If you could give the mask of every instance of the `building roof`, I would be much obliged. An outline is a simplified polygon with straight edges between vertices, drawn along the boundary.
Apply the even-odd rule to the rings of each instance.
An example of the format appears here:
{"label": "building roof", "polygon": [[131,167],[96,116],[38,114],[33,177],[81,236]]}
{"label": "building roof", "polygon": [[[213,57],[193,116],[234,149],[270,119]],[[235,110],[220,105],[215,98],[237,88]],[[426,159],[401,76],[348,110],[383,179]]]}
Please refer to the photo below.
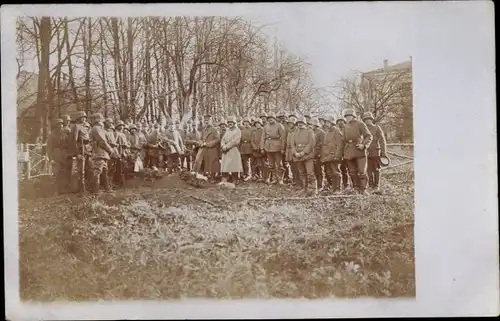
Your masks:
{"label": "building roof", "polygon": [[412,60],[409,60],[404,62],[393,65],[391,65],[374,70],[363,73],[363,75],[372,75],[381,73],[385,73],[400,70],[407,70],[411,71],[412,69]]}

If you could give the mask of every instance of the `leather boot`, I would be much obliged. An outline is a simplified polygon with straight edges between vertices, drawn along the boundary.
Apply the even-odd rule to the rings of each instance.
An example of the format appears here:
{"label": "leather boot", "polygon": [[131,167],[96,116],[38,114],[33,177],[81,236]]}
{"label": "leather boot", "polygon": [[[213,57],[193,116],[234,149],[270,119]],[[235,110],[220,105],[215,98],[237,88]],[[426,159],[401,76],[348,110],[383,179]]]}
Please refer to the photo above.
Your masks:
{"label": "leather boot", "polygon": [[105,192],[112,192],[112,188],[110,182],[109,176],[108,174],[108,170],[106,169],[105,171],[104,169],[101,177],[103,182],[103,188]]}

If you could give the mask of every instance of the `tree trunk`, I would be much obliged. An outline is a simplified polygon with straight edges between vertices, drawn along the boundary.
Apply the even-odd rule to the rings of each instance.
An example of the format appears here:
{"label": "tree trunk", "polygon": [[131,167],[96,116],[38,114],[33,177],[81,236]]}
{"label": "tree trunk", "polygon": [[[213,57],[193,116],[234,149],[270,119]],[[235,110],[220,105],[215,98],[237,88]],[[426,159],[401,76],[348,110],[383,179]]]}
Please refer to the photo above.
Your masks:
{"label": "tree trunk", "polygon": [[30,137],[30,141],[34,143],[38,140],[40,136],[43,136],[43,127],[46,122],[47,112],[48,108],[47,103],[48,85],[50,81],[49,68],[49,60],[51,29],[51,22],[49,17],[42,17],[41,19],[39,31],[40,51],[39,78],[38,79],[37,94],[35,116],[37,120]]}

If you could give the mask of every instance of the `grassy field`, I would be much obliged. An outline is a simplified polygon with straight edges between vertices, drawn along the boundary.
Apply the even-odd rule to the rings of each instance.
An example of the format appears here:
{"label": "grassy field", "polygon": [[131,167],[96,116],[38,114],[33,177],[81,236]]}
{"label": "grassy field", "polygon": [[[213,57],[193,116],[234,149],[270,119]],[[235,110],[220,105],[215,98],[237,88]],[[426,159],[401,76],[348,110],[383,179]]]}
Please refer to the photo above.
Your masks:
{"label": "grassy field", "polygon": [[34,301],[79,300],[210,298],[308,298],[372,296],[379,297],[415,297],[413,172],[406,165],[383,173],[383,195],[344,198],[286,199],[297,195],[296,190],[254,183],[244,184],[233,190],[215,188],[197,189],[187,185],[174,174],[154,182],[130,181],[128,187],[110,195],[81,197],[77,195],[42,198],[23,198],[36,188],[39,194],[48,190],[43,180],[21,187],[19,219],[20,233],[20,281],[21,299]]}

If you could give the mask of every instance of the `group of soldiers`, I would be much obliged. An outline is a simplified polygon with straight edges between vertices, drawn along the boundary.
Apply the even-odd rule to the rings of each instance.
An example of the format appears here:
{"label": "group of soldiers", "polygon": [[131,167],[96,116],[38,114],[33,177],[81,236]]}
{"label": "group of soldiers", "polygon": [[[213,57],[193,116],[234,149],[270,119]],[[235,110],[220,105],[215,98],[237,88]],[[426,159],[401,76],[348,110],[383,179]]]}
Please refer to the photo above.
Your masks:
{"label": "group of soldiers", "polygon": [[347,109],[341,118],[336,119],[332,116],[313,118],[307,115],[300,117],[294,114],[263,113],[258,117],[243,118],[234,116],[215,122],[212,116],[208,115],[197,121],[188,120],[184,123],[169,121],[165,127],[155,124],[142,123],[137,125],[130,121],[114,121],[97,113],[89,117],[83,112],[79,112],[71,119],[67,115],[55,120],[47,145],[48,157],[53,163],[58,193],[112,191],[114,187],[123,186],[126,180],[136,172],[138,161],[146,168],[171,173],[182,170],[204,174],[213,182],[228,181],[238,184],[244,181],[258,181],[278,185],[289,184],[301,189],[307,194],[313,194],[321,190],[328,190],[335,195],[351,188],[362,194],[367,194],[367,188],[378,191],[380,183],[381,156],[386,158],[386,142],[382,129],[375,123],[371,112],[364,113],[360,120],[353,109]]}

